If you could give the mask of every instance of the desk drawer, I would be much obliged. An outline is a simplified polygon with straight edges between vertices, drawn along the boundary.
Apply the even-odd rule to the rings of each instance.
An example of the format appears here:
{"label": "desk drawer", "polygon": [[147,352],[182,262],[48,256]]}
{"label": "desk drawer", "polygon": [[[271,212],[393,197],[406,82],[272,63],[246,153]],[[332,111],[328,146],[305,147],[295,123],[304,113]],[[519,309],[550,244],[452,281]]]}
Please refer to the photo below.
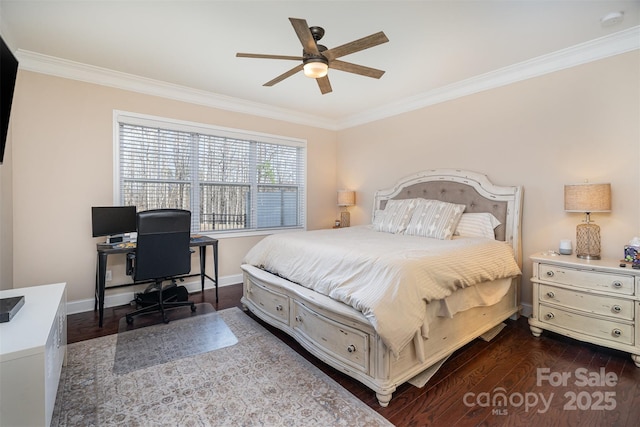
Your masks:
{"label": "desk drawer", "polygon": [[551,306],[544,304],[540,304],[539,309],[539,320],[544,323],[598,338],[613,342],[634,345],[635,337],[635,329],[633,324],[628,324],[613,320],[605,320],[575,313],[558,307]]}
{"label": "desk drawer", "polygon": [[577,291],[571,289],[559,288],[552,286],[539,284],[539,300],[542,302],[555,304],[571,308],[575,310],[623,319],[630,321],[634,320],[634,301],[600,295],[595,295]]}
{"label": "desk drawer", "polygon": [[541,263],[539,266],[537,277],[541,280],[548,282],[561,284],[618,294],[630,295],[634,295],[634,277],[621,274],[598,272],[587,270],[581,270]]}

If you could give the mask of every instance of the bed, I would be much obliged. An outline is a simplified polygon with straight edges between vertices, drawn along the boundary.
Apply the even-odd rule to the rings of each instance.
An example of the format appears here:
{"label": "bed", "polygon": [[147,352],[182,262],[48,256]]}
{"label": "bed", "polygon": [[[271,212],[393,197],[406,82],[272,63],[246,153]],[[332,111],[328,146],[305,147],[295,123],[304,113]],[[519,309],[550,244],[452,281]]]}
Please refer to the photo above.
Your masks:
{"label": "bed", "polygon": [[[289,334],[319,359],[359,381],[373,390],[381,406],[387,406],[396,388],[474,339],[501,324],[505,319],[518,317],[521,259],[521,228],[522,186],[494,186],[484,174],[464,170],[440,169],[424,171],[404,178],[391,188],[377,191],[374,197],[372,224],[332,230],[320,230],[275,234],[264,239],[249,251],[243,262],[243,305],[259,318]],[[475,220],[491,218],[491,238],[475,231]]]}

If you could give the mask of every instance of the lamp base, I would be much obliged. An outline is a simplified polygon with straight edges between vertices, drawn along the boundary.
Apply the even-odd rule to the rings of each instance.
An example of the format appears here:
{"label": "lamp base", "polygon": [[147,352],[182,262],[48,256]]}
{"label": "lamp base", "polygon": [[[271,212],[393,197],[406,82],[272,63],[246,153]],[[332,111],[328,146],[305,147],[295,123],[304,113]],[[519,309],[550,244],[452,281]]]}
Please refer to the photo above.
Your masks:
{"label": "lamp base", "polygon": [[340,228],[349,227],[350,225],[350,213],[347,211],[342,211],[340,214]]}
{"label": "lamp base", "polygon": [[576,256],[579,258],[589,260],[600,260],[601,258],[600,256],[584,255],[580,255],[580,254]]}
{"label": "lamp base", "polygon": [[590,222],[589,223],[579,224],[576,229],[576,255],[578,258],[590,260],[597,260],[601,259],[600,254],[601,245],[600,228],[597,224]]}

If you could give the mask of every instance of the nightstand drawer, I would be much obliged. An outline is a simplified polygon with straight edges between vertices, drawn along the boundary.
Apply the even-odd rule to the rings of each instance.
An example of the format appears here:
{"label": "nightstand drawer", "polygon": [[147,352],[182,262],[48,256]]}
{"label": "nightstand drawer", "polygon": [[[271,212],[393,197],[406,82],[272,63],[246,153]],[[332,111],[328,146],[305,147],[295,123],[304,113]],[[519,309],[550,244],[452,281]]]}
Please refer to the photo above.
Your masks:
{"label": "nightstand drawer", "polygon": [[570,289],[558,288],[553,286],[540,284],[539,289],[539,298],[540,302],[551,303],[578,310],[631,321],[634,319],[634,304],[632,300],[627,300],[618,298],[589,294]]}
{"label": "nightstand drawer", "polygon": [[544,323],[598,338],[622,344],[634,345],[635,330],[633,324],[627,324],[614,321],[599,319],[567,311],[557,307],[540,304],[539,309],[539,320]]}
{"label": "nightstand drawer", "polygon": [[580,270],[548,264],[540,263],[537,277],[541,280],[548,282],[556,283],[611,293],[630,295],[634,295],[634,277],[631,276],[586,270]]}

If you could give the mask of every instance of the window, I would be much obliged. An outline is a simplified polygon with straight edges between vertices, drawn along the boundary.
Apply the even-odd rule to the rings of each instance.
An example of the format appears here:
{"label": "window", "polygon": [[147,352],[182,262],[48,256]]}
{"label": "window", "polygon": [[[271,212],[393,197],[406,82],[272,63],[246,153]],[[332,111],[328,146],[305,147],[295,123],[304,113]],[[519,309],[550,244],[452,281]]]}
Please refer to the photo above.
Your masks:
{"label": "window", "polygon": [[144,116],[120,112],[115,112],[116,138],[115,150],[116,176],[116,203],[122,205],[135,205],[138,211],[161,208],[189,209],[192,213],[192,232],[232,232],[269,230],[285,228],[303,228],[305,224],[305,184],[306,142],[301,140]]}

